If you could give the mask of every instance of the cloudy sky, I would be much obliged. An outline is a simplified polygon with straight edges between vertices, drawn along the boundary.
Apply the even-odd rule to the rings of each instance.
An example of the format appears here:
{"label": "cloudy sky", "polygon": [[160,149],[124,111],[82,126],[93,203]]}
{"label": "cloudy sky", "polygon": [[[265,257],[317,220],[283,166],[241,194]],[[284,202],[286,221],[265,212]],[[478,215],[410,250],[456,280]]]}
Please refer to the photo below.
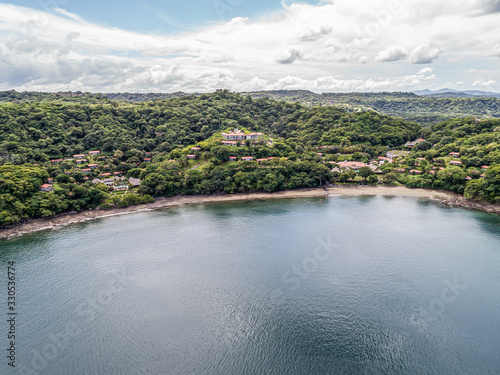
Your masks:
{"label": "cloudy sky", "polygon": [[99,92],[171,92],[175,91],[204,92],[224,88],[234,91],[285,89],[305,89],[317,92],[374,91],[408,91],[429,88],[471,89],[500,92],[500,0],[310,0],[297,2],[293,0],[123,0],[119,1],[87,0],[14,0],[0,3],[0,91],[9,89],[46,91],[75,90]]}

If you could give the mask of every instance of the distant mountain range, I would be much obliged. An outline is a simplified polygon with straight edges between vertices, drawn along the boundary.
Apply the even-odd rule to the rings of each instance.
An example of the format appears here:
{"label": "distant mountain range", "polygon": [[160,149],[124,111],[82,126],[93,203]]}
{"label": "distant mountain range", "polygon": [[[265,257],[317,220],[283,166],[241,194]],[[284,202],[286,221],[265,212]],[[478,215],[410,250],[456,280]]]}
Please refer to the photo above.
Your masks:
{"label": "distant mountain range", "polygon": [[433,97],[491,97],[500,98],[500,93],[491,92],[476,90],[470,90],[460,91],[447,88],[434,91],[426,89],[427,90],[421,90],[413,91],[413,93],[420,96]]}

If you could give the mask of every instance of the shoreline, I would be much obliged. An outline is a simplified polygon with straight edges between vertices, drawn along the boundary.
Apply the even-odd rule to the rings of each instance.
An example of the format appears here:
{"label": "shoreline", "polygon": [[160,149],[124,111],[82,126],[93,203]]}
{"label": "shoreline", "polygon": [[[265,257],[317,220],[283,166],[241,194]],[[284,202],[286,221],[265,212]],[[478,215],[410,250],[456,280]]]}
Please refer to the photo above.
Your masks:
{"label": "shoreline", "polygon": [[53,229],[58,229],[71,224],[81,223],[92,220],[114,216],[176,207],[209,203],[266,199],[297,198],[334,196],[348,197],[371,196],[407,196],[440,201],[443,205],[477,210],[500,215],[500,205],[470,200],[458,194],[445,191],[421,189],[412,189],[402,186],[342,186],[330,188],[315,188],[291,190],[269,193],[258,192],[254,193],[241,193],[217,195],[202,195],[163,197],[157,198],[156,202],[121,208],[114,208],[110,210],[88,210],[80,212],[69,212],[58,214],[50,218],[30,219],[26,222],[9,227],[0,230],[0,240],[7,240],[38,231]]}

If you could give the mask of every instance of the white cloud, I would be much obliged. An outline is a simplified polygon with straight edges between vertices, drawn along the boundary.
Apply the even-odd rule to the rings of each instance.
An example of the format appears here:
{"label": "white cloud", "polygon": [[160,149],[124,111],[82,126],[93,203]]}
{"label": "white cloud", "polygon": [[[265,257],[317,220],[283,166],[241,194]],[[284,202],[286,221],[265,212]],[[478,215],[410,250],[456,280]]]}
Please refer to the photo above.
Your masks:
{"label": "white cloud", "polygon": [[427,67],[426,68],[422,68],[417,74],[424,74],[422,75],[428,74],[432,72],[433,72],[433,68]]}
{"label": "white cloud", "polygon": [[440,53],[440,49],[429,45],[422,45],[424,44],[418,46],[414,49],[410,55],[410,62],[417,64],[428,64],[434,62],[435,59],[437,59]]}
{"label": "white cloud", "polygon": [[407,50],[404,48],[400,46],[392,46],[387,49],[378,53],[376,59],[377,61],[386,62],[398,61],[407,58],[408,54]]}
{"label": "white cloud", "polygon": [[474,87],[479,86],[488,87],[493,85],[497,82],[494,80],[478,80],[473,83],[473,85]]}
{"label": "white cloud", "polygon": [[[51,90],[84,89],[94,91],[211,91],[217,88],[236,90],[307,88],[317,91],[340,90],[400,90],[426,87],[430,82],[438,86],[441,78],[456,81],[453,77],[430,75],[436,67],[443,66],[448,74],[463,74],[469,66],[491,66],[500,54],[498,43],[500,23],[494,11],[498,1],[480,0],[433,1],[427,0],[325,0],[318,5],[292,3],[285,6],[282,12],[258,19],[238,18],[197,31],[173,36],[146,34],[93,24],[62,9],[46,12],[0,3],[0,89]],[[500,72],[493,71],[487,81],[469,81],[469,85],[488,85],[492,89],[500,79]],[[415,64],[430,64],[415,75]],[[472,35],[481,35],[480,39],[471,40]]]}
{"label": "white cloud", "polygon": [[299,50],[295,48],[290,48],[286,53],[282,54],[282,56],[277,59],[277,62],[281,64],[291,64],[298,60],[302,60],[304,57],[303,53]]}

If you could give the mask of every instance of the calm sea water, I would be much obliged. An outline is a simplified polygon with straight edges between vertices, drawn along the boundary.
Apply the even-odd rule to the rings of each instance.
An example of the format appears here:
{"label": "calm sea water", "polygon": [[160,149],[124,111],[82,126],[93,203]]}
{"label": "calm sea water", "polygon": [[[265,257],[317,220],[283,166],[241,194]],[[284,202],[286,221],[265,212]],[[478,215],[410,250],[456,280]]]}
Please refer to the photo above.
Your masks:
{"label": "calm sea water", "polygon": [[192,206],[109,218],[0,242],[2,297],[1,349],[7,349],[6,296],[6,261],[17,261],[17,373],[7,366],[5,355],[1,355],[0,374],[212,374],[500,374],[500,217],[477,212],[443,208],[430,201],[398,197],[346,198],[334,197],[327,200],[311,199],[259,201]]}

